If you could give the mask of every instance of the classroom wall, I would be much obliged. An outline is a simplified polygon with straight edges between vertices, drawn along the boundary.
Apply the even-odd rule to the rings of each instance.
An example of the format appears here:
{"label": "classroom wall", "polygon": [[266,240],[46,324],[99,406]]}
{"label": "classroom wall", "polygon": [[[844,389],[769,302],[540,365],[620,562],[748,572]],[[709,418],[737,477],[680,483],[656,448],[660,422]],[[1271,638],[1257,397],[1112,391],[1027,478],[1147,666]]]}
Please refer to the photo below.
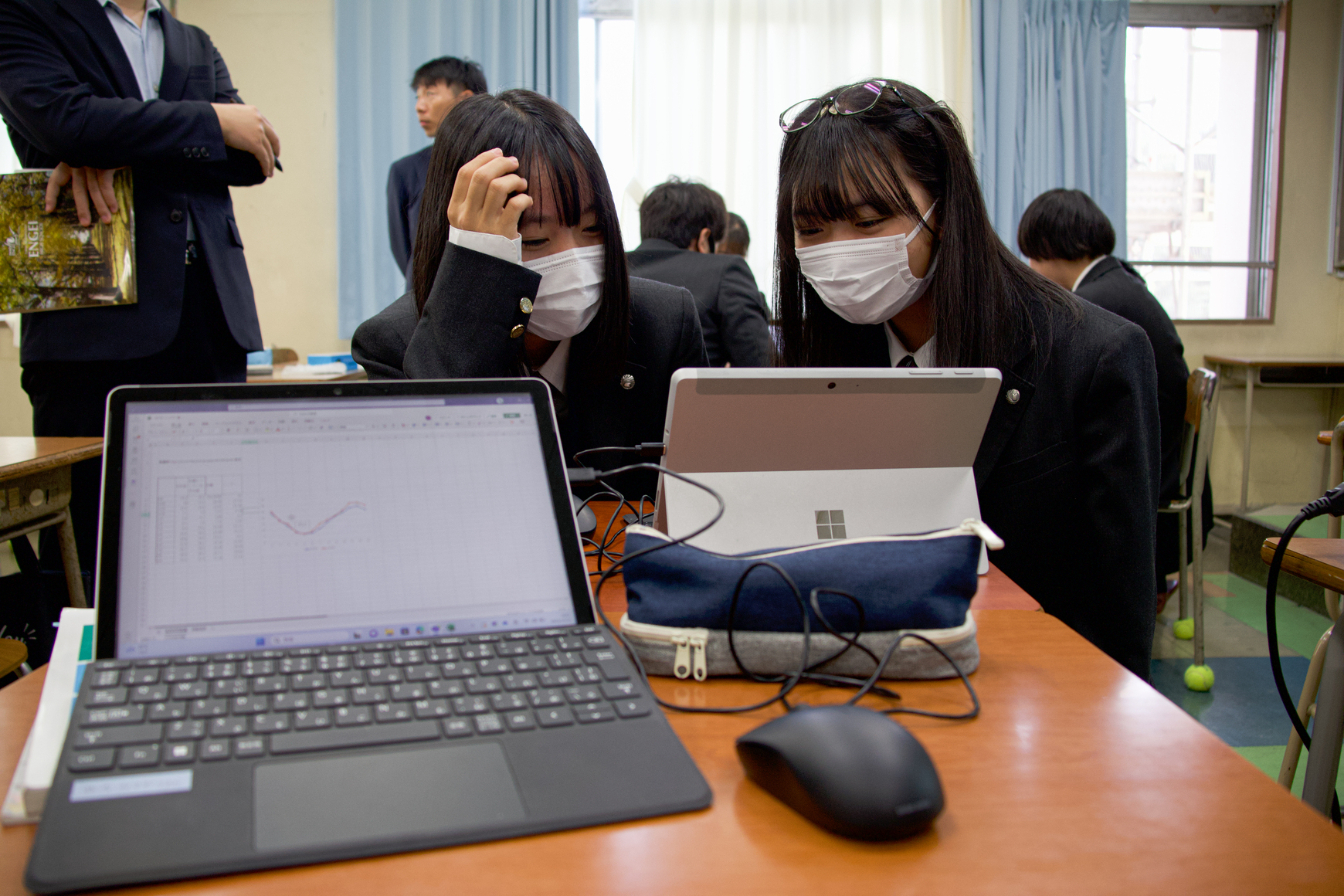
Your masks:
{"label": "classroom wall", "polygon": [[[1202,366],[1206,355],[1344,356],[1344,281],[1328,273],[1328,243],[1337,86],[1339,77],[1342,0],[1291,0],[1284,125],[1277,288],[1273,324],[1190,323],[1178,325],[1190,367]],[[1252,421],[1250,504],[1302,503],[1319,494],[1326,449],[1315,442],[1315,433],[1344,414],[1344,401],[1331,408],[1329,392],[1315,389],[1256,390]],[[1239,502],[1246,393],[1238,388],[1223,391],[1210,464],[1215,504],[1221,508]]]}

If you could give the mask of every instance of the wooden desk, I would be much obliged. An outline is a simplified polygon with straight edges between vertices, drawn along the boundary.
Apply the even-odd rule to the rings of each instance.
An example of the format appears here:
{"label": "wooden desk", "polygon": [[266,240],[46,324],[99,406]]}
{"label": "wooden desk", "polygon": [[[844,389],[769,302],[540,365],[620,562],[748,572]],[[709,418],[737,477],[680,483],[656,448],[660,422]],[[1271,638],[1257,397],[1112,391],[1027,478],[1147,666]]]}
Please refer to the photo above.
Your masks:
{"label": "wooden desk", "polygon": [[[1294,537],[1286,550],[1281,569],[1334,592],[1344,592],[1344,539]],[[1279,537],[1271,537],[1264,540],[1261,549],[1261,557],[1266,564],[1270,563],[1280,541]]]}
{"label": "wooden desk", "polygon": [[[1245,424],[1243,436],[1243,459],[1242,480],[1239,509],[1243,512],[1247,510],[1248,498],[1251,442],[1251,419],[1255,388],[1322,388],[1334,390],[1344,386],[1344,357],[1310,357],[1292,358],[1265,356],[1237,356],[1205,355],[1205,361],[1220,377],[1223,386],[1243,385],[1245,389]],[[1287,381],[1265,381],[1263,373],[1267,370],[1290,376],[1294,368],[1309,374],[1297,382]],[[1336,421],[1327,419],[1327,426],[1332,429]]]}
{"label": "wooden desk", "polygon": [[72,607],[87,607],[78,556],[68,510],[71,488],[70,466],[79,461],[95,458],[102,454],[102,438],[44,438],[0,437],[0,540],[9,540],[34,531],[56,526]]}

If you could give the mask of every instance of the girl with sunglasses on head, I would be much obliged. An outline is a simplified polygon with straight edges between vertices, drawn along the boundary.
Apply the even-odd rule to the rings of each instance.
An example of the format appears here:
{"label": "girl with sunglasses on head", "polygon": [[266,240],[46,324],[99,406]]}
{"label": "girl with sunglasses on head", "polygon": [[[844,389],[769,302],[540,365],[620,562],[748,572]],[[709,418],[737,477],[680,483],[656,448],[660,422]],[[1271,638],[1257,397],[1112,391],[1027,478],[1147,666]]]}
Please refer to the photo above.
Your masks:
{"label": "girl with sunglasses on head", "polygon": [[[708,366],[699,320],[691,294],[683,289],[629,277],[616,212],[605,171],[591,142],[574,118],[554,101],[528,90],[511,90],[495,95],[474,95],[455,106],[438,129],[421,203],[409,292],[356,330],[351,351],[373,378],[412,378],[540,376],[551,385],[567,462],[583,449],[662,441],[671,373],[681,367]],[[626,479],[632,500],[653,492],[653,474]],[[638,458],[613,454],[597,458],[608,467]]]}
{"label": "girl with sunglasses on head", "polygon": [[[999,368],[1003,381],[974,465],[982,517],[1007,543],[991,560],[1049,611],[1141,677],[1147,679],[1155,617],[1152,575],[1160,456],[1155,365],[1143,330],[1076,297],[1032,271],[1009,251],[992,230],[969,151],[954,113],[900,81],[871,80],[795,105],[784,113],[777,220],[778,300],[781,363],[786,366],[922,366]],[[919,438],[919,433],[893,433],[894,438]]]}

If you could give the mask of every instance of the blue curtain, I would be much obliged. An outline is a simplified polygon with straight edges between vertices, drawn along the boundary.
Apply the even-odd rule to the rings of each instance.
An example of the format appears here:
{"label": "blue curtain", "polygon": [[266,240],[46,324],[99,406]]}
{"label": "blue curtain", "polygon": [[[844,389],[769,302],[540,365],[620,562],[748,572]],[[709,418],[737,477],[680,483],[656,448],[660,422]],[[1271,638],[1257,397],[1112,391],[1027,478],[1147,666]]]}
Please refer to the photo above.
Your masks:
{"label": "blue curtain", "polygon": [[578,0],[335,0],[337,138],[338,142],[339,334],[347,339],[361,322],[381,310],[405,291],[404,274],[398,270],[390,249],[385,193],[388,168],[394,161],[429,144],[415,118],[410,80],[418,65],[442,55],[474,59],[482,65],[492,92],[521,87],[544,93],[578,115]]}
{"label": "blue curtain", "polygon": [[1054,187],[1086,191],[1109,217],[1117,234],[1117,253],[1123,254],[1126,243],[1126,158],[1125,47],[1129,0],[973,0],[974,130],[978,168],[991,219],[1002,240],[1016,250],[1016,227],[1025,208],[1038,194]]}

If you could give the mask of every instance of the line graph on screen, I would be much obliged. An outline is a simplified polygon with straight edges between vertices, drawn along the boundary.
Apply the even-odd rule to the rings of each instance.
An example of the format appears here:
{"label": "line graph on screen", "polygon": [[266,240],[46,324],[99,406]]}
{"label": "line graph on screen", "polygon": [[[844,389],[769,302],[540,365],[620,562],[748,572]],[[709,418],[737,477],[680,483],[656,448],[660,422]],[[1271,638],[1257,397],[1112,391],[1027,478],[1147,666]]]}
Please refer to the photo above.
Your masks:
{"label": "line graph on screen", "polygon": [[269,511],[270,516],[281,525],[297,536],[305,537],[314,535],[321,531],[336,520],[352,510],[368,511],[367,505],[360,501],[350,501],[334,513],[314,525],[306,526],[301,522],[290,522],[295,519],[293,514],[289,515],[289,520],[281,516],[273,510]]}

